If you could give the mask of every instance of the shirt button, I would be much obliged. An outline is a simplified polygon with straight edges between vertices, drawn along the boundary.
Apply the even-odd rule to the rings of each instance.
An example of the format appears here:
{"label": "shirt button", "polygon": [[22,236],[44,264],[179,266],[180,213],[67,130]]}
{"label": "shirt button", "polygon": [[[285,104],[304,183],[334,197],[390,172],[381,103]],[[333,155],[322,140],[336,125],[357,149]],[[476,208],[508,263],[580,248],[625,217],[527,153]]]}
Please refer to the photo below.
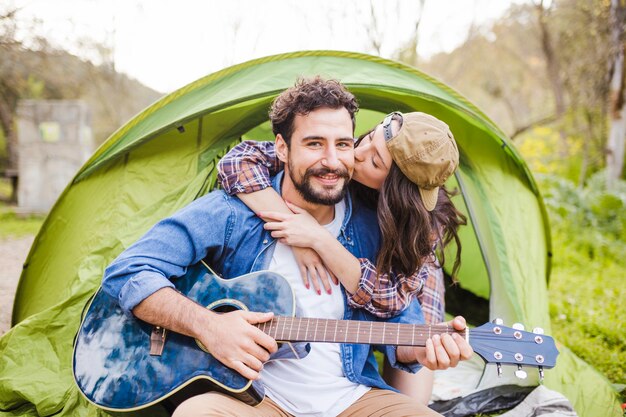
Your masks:
{"label": "shirt button", "polygon": [[268,243],[268,239],[264,239],[263,242],[263,244],[267,244]]}

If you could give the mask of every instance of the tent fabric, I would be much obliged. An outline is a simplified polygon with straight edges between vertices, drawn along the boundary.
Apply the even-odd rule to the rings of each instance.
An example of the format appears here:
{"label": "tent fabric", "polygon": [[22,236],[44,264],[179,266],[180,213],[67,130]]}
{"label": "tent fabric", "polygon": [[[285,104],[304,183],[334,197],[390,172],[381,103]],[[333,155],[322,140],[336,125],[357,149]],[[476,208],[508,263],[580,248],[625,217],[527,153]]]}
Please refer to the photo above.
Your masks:
{"label": "tent fabric", "polygon": [[[522,322],[529,328],[542,327],[550,334],[547,291],[550,262],[550,234],[544,204],[528,168],[504,134],[477,108],[444,84],[404,64],[362,54],[330,51],[308,51],[261,58],[216,72],[160,99],[116,131],[84,165],[51,210],[33,244],[20,280],[13,309],[13,327],[0,341],[0,415],[75,415],[94,416],[103,414],[86,403],[73,384],[71,373],[72,344],[85,303],[98,287],[105,266],[156,222],[216,187],[215,165],[221,155],[242,139],[268,140],[267,110],[274,97],[301,76],[319,75],[340,80],[357,96],[362,110],[357,114],[357,134],[379,122],[386,113],[394,110],[427,112],[445,121],[454,133],[461,155],[459,169],[448,185],[461,191],[454,204],[468,215],[470,225],[462,229],[463,255],[458,285],[489,302],[489,316],[503,318],[507,324]],[[546,371],[546,386],[566,395],[581,416],[619,416],[620,410],[615,391],[602,376],[563,347],[556,369]],[[510,375],[494,384],[492,372],[485,372],[480,383],[489,386],[511,383]],[[536,375],[526,383],[537,384]]]}

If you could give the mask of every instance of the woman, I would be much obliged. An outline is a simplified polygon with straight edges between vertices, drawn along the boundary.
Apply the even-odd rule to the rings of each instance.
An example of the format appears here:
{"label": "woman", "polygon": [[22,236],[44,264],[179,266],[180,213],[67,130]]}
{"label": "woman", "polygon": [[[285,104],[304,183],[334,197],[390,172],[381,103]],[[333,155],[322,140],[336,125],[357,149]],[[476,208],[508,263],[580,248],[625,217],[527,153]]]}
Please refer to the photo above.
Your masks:
{"label": "woman", "polygon": [[[244,142],[231,150],[219,164],[220,178],[225,190],[231,194],[239,194],[239,198],[267,222],[265,226],[280,241],[293,247],[305,286],[311,283],[317,292],[321,293],[320,283],[328,293],[333,290],[326,271],[330,273],[332,284],[337,285],[337,276],[345,288],[348,301],[353,307],[363,308],[380,317],[389,317],[401,312],[415,295],[421,301],[428,323],[443,322],[443,275],[434,253],[435,246],[442,247],[454,239],[458,249],[452,275],[459,269],[461,247],[457,232],[458,226],[465,223],[465,217],[455,209],[443,184],[458,166],[458,150],[448,126],[434,117],[421,113],[392,113],[380,124],[360,138],[355,145],[355,163],[353,179],[360,184],[353,184],[354,193],[361,204],[376,205],[381,233],[381,248],[375,265],[369,260],[355,258],[305,211],[284,201],[269,185],[269,176],[282,169],[271,143]],[[419,391],[422,401],[428,402],[433,375],[426,369],[422,369],[417,385],[410,374],[395,372],[388,381],[402,391],[413,396]]]}

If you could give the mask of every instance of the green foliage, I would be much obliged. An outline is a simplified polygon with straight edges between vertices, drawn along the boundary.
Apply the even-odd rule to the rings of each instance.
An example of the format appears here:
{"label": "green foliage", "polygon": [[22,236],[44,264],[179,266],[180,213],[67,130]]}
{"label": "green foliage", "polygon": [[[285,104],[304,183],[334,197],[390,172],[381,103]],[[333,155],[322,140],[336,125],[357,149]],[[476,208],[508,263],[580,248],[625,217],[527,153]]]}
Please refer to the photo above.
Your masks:
{"label": "green foliage", "polygon": [[17,216],[12,209],[9,208],[2,203],[0,203],[0,239],[3,239],[11,237],[19,237],[29,235],[35,235],[40,228],[43,221],[43,216],[29,216],[25,217]]}
{"label": "green foliage", "polygon": [[551,219],[553,239],[554,264],[550,284],[550,309],[554,336],[609,378],[614,384],[626,383],[626,321],[622,318],[626,317],[626,288],[624,281],[626,270],[626,182],[620,181],[612,191],[606,189],[604,172],[598,172],[591,177],[584,188],[578,188],[571,182],[555,176],[545,175],[538,176],[540,184]]}
{"label": "green foliage", "polygon": [[[581,145],[580,141],[572,137],[567,137],[567,148],[563,149],[561,140],[558,131],[554,128],[546,126],[538,126],[519,136],[516,142],[516,147],[524,157],[531,170],[535,173],[557,175],[575,181],[578,179],[581,159]],[[568,160],[568,164],[563,162]]]}
{"label": "green foliage", "polygon": [[25,98],[37,99],[41,99],[44,97],[45,89],[45,81],[39,79],[31,74],[29,74],[27,81],[28,90]]}
{"label": "green foliage", "polygon": [[8,180],[5,179],[0,177],[0,201],[7,200],[10,195],[11,191],[10,185]]}
{"label": "green foliage", "polygon": [[558,230],[564,227],[568,230],[584,231],[583,241],[592,246],[602,250],[606,256],[613,257],[615,251],[619,252],[617,258],[626,255],[624,242],[626,238],[626,181],[619,181],[612,190],[607,190],[605,179],[607,174],[603,171],[599,171],[590,177],[583,189],[577,188],[572,182],[556,176],[544,175],[537,177],[542,185],[544,200],[550,212],[554,228]]}

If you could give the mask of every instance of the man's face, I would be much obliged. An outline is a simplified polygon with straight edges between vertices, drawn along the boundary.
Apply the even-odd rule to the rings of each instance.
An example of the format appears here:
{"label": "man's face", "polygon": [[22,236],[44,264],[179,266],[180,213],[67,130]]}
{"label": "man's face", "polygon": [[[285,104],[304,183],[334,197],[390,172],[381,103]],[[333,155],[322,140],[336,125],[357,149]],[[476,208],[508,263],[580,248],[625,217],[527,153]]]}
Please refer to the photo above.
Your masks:
{"label": "man's face", "polygon": [[326,108],[320,108],[306,115],[296,115],[289,150],[279,134],[277,138],[277,152],[280,159],[287,163],[285,170],[295,188],[307,202],[315,204],[332,205],[342,200],[345,195],[348,183],[353,173],[354,161],[354,149],[352,121],[348,112],[345,108],[336,109]]}

